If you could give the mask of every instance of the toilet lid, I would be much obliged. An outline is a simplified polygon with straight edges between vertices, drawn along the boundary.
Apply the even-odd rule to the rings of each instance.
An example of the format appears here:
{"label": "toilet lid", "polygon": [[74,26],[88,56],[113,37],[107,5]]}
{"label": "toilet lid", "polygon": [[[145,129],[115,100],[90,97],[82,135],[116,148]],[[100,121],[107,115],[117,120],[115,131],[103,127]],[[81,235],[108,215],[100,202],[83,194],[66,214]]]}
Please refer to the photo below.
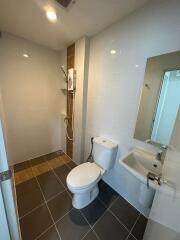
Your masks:
{"label": "toilet lid", "polygon": [[91,184],[95,181],[97,180],[101,173],[101,171],[99,167],[96,164],[87,162],[87,163],[80,164],[80,165],[76,167],[68,174],[67,179],[67,184],[68,184],[72,187],[77,188],[81,188],[86,187]]}

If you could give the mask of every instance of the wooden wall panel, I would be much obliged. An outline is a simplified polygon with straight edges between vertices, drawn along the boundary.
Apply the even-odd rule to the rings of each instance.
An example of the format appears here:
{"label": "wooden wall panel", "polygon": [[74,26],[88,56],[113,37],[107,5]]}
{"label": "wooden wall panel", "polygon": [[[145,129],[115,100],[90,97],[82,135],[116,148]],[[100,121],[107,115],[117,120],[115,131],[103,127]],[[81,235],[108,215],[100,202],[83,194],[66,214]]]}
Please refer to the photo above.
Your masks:
{"label": "wooden wall panel", "polygon": [[[68,128],[67,127],[68,134],[70,138],[73,138],[72,125],[72,121],[73,103],[73,94],[69,92],[67,92],[67,116],[69,117],[69,121]],[[74,68],[75,58],[75,43],[67,48],[67,70],[71,68]],[[67,155],[71,158],[73,157],[73,141],[70,141],[67,137],[66,139],[66,151]]]}

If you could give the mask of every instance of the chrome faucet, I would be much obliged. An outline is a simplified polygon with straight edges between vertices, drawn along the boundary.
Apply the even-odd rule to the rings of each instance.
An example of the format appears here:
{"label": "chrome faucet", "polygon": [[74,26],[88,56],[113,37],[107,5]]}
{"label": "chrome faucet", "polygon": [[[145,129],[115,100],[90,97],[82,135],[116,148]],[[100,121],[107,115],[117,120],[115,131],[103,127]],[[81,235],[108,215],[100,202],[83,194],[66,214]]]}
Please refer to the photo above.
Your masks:
{"label": "chrome faucet", "polygon": [[158,175],[154,174],[156,173],[148,172],[147,177],[147,188],[149,188],[149,180],[153,181],[157,181],[158,185],[160,186],[162,183],[162,174],[161,173]]}
{"label": "chrome faucet", "polygon": [[156,159],[160,161],[162,163],[164,163],[165,158],[168,147],[167,145],[162,145],[156,155]]}

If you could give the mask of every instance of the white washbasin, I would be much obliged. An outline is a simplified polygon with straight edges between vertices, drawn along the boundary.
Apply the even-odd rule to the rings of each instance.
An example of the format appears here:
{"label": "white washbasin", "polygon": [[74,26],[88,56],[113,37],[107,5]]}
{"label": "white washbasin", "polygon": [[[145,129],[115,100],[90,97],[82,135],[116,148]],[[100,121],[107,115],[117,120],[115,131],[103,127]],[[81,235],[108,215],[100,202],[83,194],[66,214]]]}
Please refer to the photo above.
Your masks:
{"label": "white washbasin", "polygon": [[[134,149],[121,159],[120,160],[120,164],[124,167],[130,172],[138,178],[145,183],[146,183],[147,179],[147,177],[148,171],[157,175],[161,174],[162,170],[162,164],[156,159],[155,155],[152,154],[148,152],[144,151],[140,149]],[[157,183],[156,182],[152,183],[151,181],[151,185],[157,185]]]}

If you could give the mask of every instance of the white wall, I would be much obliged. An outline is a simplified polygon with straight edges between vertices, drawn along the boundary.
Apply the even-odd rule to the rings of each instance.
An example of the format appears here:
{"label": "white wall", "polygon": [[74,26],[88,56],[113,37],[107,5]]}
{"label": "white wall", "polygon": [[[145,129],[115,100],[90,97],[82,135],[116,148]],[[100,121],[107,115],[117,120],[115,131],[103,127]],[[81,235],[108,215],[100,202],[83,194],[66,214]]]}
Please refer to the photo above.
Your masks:
{"label": "white wall", "polygon": [[[61,112],[64,111],[65,107],[66,98],[60,89],[63,83],[62,74],[60,70],[60,67],[65,58],[63,54],[61,58],[59,53],[45,48],[25,40],[6,33],[3,33],[0,39],[0,87],[4,111],[4,117],[6,125],[6,134],[8,157],[10,164],[21,162],[31,158],[57,150],[62,148],[63,144],[63,128],[61,116]],[[28,53],[30,57],[26,58],[23,57],[23,53]]]}
{"label": "white wall", "polygon": [[[90,136],[102,135],[111,139],[119,144],[119,150],[115,167],[104,178],[111,186],[126,197],[128,201],[138,208],[140,208],[137,203],[135,195],[126,191],[127,183],[121,168],[118,162],[120,156],[124,154],[129,148],[135,144],[146,147],[138,141],[133,140],[134,131],[136,122],[141,91],[146,63],[147,58],[169,52],[180,50],[180,30],[179,26],[180,18],[180,0],[154,0],[145,5],[145,6],[123,20],[113,25],[101,33],[92,38],[90,44],[90,61],[88,99],[85,156],[86,158],[90,148]],[[109,54],[111,49],[115,49],[117,53],[114,55]]]}
{"label": "white wall", "polygon": [[74,123],[73,140],[74,138],[73,145],[73,159],[77,164],[81,163],[84,159],[84,155],[85,135],[85,129],[87,109],[87,91],[88,81],[89,59],[89,40],[87,37],[83,37],[75,43],[75,59],[76,81],[76,88],[74,101]]}

